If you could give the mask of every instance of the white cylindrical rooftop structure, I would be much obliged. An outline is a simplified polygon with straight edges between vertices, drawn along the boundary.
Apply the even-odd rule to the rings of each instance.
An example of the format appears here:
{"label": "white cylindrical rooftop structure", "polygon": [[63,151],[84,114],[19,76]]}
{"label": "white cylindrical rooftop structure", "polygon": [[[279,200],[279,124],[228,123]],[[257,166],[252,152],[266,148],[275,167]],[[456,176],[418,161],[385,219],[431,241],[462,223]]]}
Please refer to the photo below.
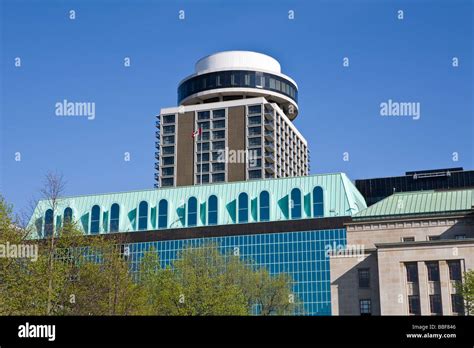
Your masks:
{"label": "white cylindrical rooftop structure", "polygon": [[267,55],[260,53],[249,51],[226,51],[220,52],[205,57],[199,60],[195,65],[195,73],[199,74],[211,71],[226,70],[243,70],[247,69],[249,70],[273,72],[277,74],[281,74],[281,66],[277,60]]}
{"label": "white cylindrical rooftop structure", "polygon": [[197,61],[194,73],[181,81],[178,87],[178,105],[188,105],[256,97],[265,97],[271,103],[277,103],[292,121],[298,115],[298,88],[296,82],[288,76],[282,73],[280,63],[272,57],[261,53],[249,51],[225,51],[212,54]]}

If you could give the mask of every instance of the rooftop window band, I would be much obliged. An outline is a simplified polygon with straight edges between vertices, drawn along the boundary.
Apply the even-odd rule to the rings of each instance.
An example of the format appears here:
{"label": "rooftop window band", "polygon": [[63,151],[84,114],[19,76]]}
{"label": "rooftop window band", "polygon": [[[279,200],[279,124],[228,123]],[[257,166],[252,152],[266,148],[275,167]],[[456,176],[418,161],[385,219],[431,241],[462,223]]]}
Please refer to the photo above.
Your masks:
{"label": "rooftop window band", "polygon": [[196,93],[223,88],[253,88],[271,91],[279,93],[288,97],[297,103],[298,95],[298,91],[295,85],[291,82],[283,77],[268,73],[254,71],[240,70],[225,71],[213,72],[192,77],[180,84],[178,88],[178,104],[188,97]]}

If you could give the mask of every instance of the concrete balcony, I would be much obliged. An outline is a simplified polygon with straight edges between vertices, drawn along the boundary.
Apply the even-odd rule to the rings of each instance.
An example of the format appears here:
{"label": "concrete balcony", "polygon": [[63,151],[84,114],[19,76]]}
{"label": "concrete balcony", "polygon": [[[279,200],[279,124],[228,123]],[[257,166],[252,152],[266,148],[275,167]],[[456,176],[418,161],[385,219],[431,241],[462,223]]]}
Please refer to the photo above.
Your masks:
{"label": "concrete balcony", "polygon": [[267,130],[273,131],[274,129],[274,125],[273,121],[265,120],[265,121],[264,125]]}
{"label": "concrete balcony", "polygon": [[265,119],[270,120],[272,120],[273,122],[274,118],[274,114],[272,110],[272,112],[265,111],[264,115],[265,117]]}
{"label": "concrete balcony", "polygon": [[266,151],[273,152],[275,151],[275,148],[273,142],[265,141],[264,144]]}
{"label": "concrete balcony", "polygon": [[271,131],[265,130],[264,135],[266,140],[271,141],[273,142],[274,140],[274,135],[273,131]]}
{"label": "concrete balcony", "polygon": [[275,171],[274,164],[266,163],[265,164],[265,171],[268,173],[272,173],[272,175]]}
{"label": "concrete balcony", "polygon": [[273,163],[275,162],[275,158],[273,154],[274,153],[269,152],[265,152],[265,160],[268,162]]}

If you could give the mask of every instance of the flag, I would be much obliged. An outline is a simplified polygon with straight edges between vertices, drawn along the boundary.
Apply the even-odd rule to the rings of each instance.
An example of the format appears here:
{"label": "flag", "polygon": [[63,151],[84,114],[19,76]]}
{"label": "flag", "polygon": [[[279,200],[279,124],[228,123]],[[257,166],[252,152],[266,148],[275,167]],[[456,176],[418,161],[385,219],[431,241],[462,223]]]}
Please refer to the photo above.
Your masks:
{"label": "flag", "polygon": [[197,136],[202,134],[202,128],[198,128],[198,130],[194,131],[193,130],[192,137],[195,138]]}

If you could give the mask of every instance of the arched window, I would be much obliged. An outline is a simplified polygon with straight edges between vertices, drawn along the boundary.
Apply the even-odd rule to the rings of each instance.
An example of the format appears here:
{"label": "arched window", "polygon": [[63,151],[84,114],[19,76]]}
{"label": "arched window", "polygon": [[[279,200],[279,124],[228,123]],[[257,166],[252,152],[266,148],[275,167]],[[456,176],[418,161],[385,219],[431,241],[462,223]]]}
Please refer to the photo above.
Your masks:
{"label": "arched window", "polygon": [[70,207],[66,207],[63,214],[64,218],[64,223],[71,223],[72,221],[72,217],[73,213],[71,208]]}
{"label": "arched window", "polygon": [[189,227],[196,226],[197,224],[197,200],[195,197],[191,197],[188,201],[188,212],[187,216],[188,220],[188,225]]}
{"label": "arched window", "polygon": [[91,233],[99,233],[100,227],[100,208],[98,205],[94,205],[92,208],[91,213]]}
{"label": "arched window", "polygon": [[119,204],[115,203],[111,205],[110,222],[110,232],[118,232],[119,230],[119,223],[120,209]]}
{"label": "arched window", "polygon": [[217,225],[218,221],[218,201],[217,196],[213,195],[209,197],[208,202],[208,224],[211,225]]}
{"label": "arched window", "polygon": [[167,219],[168,213],[168,204],[167,200],[163,199],[159,202],[158,213],[158,228],[167,228],[168,223]]}
{"label": "arched window", "polygon": [[293,219],[297,219],[301,218],[301,192],[298,188],[294,188],[291,192],[291,202],[290,200],[291,207],[290,205],[291,211],[291,218]]}
{"label": "arched window", "polygon": [[45,236],[51,236],[53,233],[53,229],[54,223],[53,225],[54,216],[53,211],[52,209],[48,209],[45,214],[45,223],[44,232]]}
{"label": "arched window", "polygon": [[138,230],[146,230],[148,227],[148,204],[146,201],[142,201],[139,205],[139,212],[138,217],[139,215],[138,222]]}
{"label": "arched window", "polygon": [[245,193],[240,193],[238,197],[238,222],[240,223],[244,223],[248,222],[248,195]]}
{"label": "arched window", "polygon": [[269,193],[266,191],[262,191],[260,194],[260,200],[259,198],[260,204],[260,221],[269,221],[270,219],[270,210],[269,197]]}
{"label": "arched window", "polygon": [[313,189],[313,217],[323,217],[324,215],[324,207],[323,190],[321,187],[317,186]]}

